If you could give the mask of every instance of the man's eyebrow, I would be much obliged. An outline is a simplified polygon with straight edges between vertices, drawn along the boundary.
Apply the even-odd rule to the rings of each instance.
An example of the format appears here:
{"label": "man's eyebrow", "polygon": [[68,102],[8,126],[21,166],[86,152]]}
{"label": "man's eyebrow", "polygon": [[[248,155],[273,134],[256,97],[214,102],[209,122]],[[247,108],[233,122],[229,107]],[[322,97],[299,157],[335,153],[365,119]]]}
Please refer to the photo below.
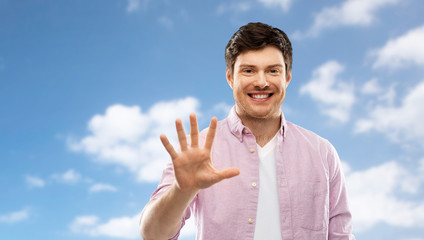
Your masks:
{"label": "man's eyebrow", "polygon": [[269,68],[273,68],[278,67],[282,68],[285,66],[281,64],[273,64],[275,65],[270,65],[266,67]]}
{"label": "man's eyebrow", "polygon": [[[266,66],[266,68],[270,68],[279,67],[283,68],[285,66],[281,64],[274,64],[272,65]],[[238,66],[241,68],[244,67],[248,67],[253,68],[258,66],[251,64],[242,64]]]}
{"label": "man's eyebrow", "polygon": [[246,68],[246,67],[250,68],[257,67],[255,65],[247,64],[242,64],[238,67],[242,68]]}

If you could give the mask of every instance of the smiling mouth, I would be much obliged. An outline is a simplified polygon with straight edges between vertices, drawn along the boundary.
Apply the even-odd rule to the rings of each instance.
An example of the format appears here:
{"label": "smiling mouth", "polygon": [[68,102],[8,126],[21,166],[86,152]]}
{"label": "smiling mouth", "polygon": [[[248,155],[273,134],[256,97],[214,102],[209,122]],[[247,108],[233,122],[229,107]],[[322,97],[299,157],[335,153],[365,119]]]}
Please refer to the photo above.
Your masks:
{"label": "smiling mouth", "polygon": [[249,97],[256,99],[265,99],[270,97],[274,94],[270,93],[268,94],[248,94]]}

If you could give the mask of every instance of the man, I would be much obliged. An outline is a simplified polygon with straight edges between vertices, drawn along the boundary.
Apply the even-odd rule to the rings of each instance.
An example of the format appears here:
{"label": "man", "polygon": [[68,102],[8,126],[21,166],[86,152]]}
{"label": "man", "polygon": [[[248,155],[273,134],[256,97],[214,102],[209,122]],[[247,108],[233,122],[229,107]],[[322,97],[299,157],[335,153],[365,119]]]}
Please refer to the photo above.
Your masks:
{"label": "man", "polygon": [[181,120],[175,120],[181,152],[176,152],[164,134],[159,137],[172,160],[165,170],[161,182],[143,211],[140,223],[140,231],[143,239],[177,239],[185,220],[194,214],[197,230],[197,239],[242,239],[303,239],[307,240],[336,239],[355,239],[352,233],[351,220],[344,179],[339,158],[334,148],[328,141],[305,129],[286,121],[281,110],[287,87],[291,81],[292,49],[290,41],[283,31],[262,23],[250,23],[238,29],[227,45],[225,54],[227,67],[226,78],[233,91],[235,105],[227,118],[217,123],[217,118],[212,118],[209,128],[199,133],[195,114],[190,114],[190,145],[187,141]]}

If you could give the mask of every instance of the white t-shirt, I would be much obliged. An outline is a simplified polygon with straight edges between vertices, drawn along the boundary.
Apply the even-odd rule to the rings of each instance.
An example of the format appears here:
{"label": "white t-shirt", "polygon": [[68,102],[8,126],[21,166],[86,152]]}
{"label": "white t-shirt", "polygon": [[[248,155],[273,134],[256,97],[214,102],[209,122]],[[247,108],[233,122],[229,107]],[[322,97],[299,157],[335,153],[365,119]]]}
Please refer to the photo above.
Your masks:
{"label": "white t-shirt", "polygon": [[275,151],[277,140],[277,134],[273,139],[268,142],[263,148],[257,145],[259,158],[259,195],[255,229],[254,240],[261,240],[266,239],[275,240],[281,240],[282,238],[281,232],[279,203],[278,199],[276,175],[275,155]]}

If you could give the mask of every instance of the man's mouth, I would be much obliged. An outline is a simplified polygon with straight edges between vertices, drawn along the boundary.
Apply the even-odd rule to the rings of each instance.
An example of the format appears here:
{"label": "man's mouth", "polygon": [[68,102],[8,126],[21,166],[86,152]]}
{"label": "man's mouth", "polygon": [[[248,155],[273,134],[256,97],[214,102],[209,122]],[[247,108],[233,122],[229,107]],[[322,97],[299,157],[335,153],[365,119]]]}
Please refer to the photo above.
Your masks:
{"label": "man's mouth", "polygon": [[267,94],[260,93],[262,94],[249,94],[248,93],[249,97],[256,99],[265,99],[270,97],[274,94],[271,93]]}

